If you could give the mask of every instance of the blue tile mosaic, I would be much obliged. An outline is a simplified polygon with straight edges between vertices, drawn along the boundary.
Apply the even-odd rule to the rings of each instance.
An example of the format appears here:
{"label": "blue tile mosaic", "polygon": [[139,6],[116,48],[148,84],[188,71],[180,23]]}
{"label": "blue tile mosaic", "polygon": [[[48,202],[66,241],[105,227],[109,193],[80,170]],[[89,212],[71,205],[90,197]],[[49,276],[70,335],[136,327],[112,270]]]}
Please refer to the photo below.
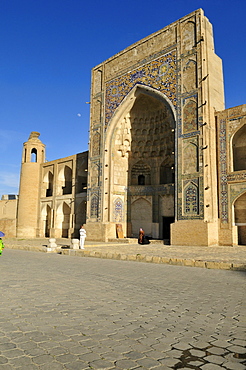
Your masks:
{"label": "blue tile mosaic", "polygon": [[173,104],[175,108],[177,104],[177,86],[176,63],[176,50],[173,50],[152,61],[118,77],[105,84],[106,86],[105,113],[105,125],[108,125],[111,118],[117,108],[126,96],[136,84],[139,84],[151,87],[165,94]]}

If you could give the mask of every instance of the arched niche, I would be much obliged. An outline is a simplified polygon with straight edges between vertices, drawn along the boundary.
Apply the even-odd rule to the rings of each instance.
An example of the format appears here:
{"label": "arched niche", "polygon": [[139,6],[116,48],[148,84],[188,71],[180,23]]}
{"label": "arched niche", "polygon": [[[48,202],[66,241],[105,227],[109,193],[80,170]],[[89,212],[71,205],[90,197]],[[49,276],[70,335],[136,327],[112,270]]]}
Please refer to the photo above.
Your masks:
{"label": "arched niche", "polygon": [[233,160],[233,170],[236,171],[246,170],[246,124],[245,124],[236,132],[232,140]]}
{"label": "arched niche", "polygon": [[198,171],[198,146],[193,142],[189,142],[189,140],[183,142],[184,146],[183,153],[183,173],[186,174],[194,173]]}
{"label": "arched niche", "polygon": [[47,204],[46,210],[45,231],[45,237],[50,237],[51,220],[51,207],[48,205]]}
{"label": "arched niche", "polygon": [[185,64],[183,68],[182,83],[183,81],[183,92],[187,93],[192,91],[196,89],[197,87],[197,64],[195,60],[189,59]]}
{"label": "arched niche", "polygon": [[[175,118],[173,113],[173,109],[169,101],[164,98],[162,94],[144,87],[137,87],[134,91],[129,94],[128,99],[121,104],[111,122],[108,132],[106,146],[110,147],[108,158],[105,162],[111,162],[112,173],[114,174],[114,183],[122,186],[143,184],[146,185],[159,183],[159,167],[164,158],[166,162],[170,163],[170,167],[174,164],[175,142]],[[126,185],[127,177],[123,175],[127,173],[131,174]],[[122,160],[124,157],[127,161]],[[155,167],[152,166],[155,162]],[[121,115],[120,108],[122,109]]]}
{"label": "arched niche", "polygon": [[43,181],[43,188],[45,192],[44,196],[49,197],[53,195],[53,188],[54,176],[52,171],[48,169],[44,176]]}
{"label": "arched niche", "polygon": [[55,226],[56,230],[57,228],[57,233],[61,235],[58,237],[62,237],[66,238],[69,236],[71,208],[71,200],[64,201],[60,200],[57,203],[56,213]]}
{"label": "arched niche", "polygon": [[44,203],[42,206],[41,213],[41,218],[43,223],[42,232],[45,237],[50,237],[50,230],[52,226],[52,211],[51,204]]}
{"label": "arched niche", "polygon": [[246,192],[239,196],[234,203],[234,214],[235,224],[238,228],[238,244],[241,245],[246,245]]}
{"label": "arched niche", "polygon": [[[175,156],[175,111],[171,102],[161,93],[151,88],[139,85],[134,87],[124,100],[116,110],[108,126],[106,134],[103,172],[104,176],[105,191],[103,216],[105,221],[113,220],[113,204],[115,195],[121,193],[122,197],[125,206],[124,211],[124,219],[131,223],[132,213],[130,209],[131,199],[131,188],[141,184],[141,191],[150,191],[153,197],[158,188],[154,186],[160,184],[160,167],[162,162],[170,163],[170,167],[174,164]],[[149,217],[148,226],[149,231],[151,232],[152,217],[152,204],[150,204],[151,209],[148,213]],[[155,226],[157,230],[158,216],[155,212]],[[129,236],[133,235],[129,230]],[[174,208],[174,197],[173,199],[173,210]],[[148,190],[143,188],[148,186]],[[129,188],[129,192],[124,190]]]}
{"label": "arched niche", "polygon": [[87,190],[87,182],[88,168],[88,164],[87,160],[83,159],[80,159],[78,156],[76,163],[76,167],[75,186],[75,192],[76,194],[84,192],[88,191]]}
{"label": "arched niche", "polygon": [[62,237],[67,238],[69,236],[70,220],[71,208],[65,201],[62,206],[63,217],[62,226]]}
{"label": "arched niche", "polygon": [[198,130],[197,129],[197,101],[193,99],[187,99],[183,108],[183,133],[187,133]]}
{"label": "arched niche", "polygon": [[182,26],[182,51],[184,52],[192,50],[192,48],[194,48],[196,44],[196,24],[194,19],[194,21],[189,20],[189,21],[183,23]]}
{"label": "arched niche", "polygon": [[151,183],[151,171],[150,166],[149,166],[142,161],[141,160],[136,163],[133,166],[131,170],[131,181],[130,185],[150,185]]}
{"label": "arched niche", "polygon": [[58,195],[62,195],[71,194],[72,192],[72,169],[69,165],[61,163],[60,165],[59,163],[59,170],[58,174],[57,191]]}
{"label": "arched niche", "polygon": [[70,167],[66,165],[64,169],[64,177],[65,183],[63,187],[63,195],[67,194],[71,194],[72,192],[72,169]]}

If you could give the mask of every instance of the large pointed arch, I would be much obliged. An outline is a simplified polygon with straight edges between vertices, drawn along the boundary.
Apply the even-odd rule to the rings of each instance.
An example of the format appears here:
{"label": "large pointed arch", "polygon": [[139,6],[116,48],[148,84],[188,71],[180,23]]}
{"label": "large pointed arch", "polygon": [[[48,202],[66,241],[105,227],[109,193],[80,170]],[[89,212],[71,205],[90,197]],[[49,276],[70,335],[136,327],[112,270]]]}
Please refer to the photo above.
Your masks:
{"label": "large pointed arch", "polygon": [[176,111],[174,106],[171,101],[166,95],[162,93],[157,90],[147,86],[136,84],[132,89],[125,97],[121,103],[117,108],[108,124],[106,142],[106,147],[109,146],[109,141],[112,135],[112,133],[116,126],[118,121],[119,121],[130,111],[134,104],[136,99],[140,94],[144,94],[155,98],[161,101],[167,108],[171,109],[173,116],[173,128],[175,128],[176,116]]}
{"label": "large pointed arch", "polygon": [[105,161],[106,165],[108,164],[110,159],[112,156],[112,145],[113,133],[118,123],[122,121],[124,118],[131,110],[137,98],[142,94],[156,99],[163,103],[166,108],[171,112],[171,126],[174,131],[176,124],[176,111],[174,106],[169,98],[164,94],[150,87],[137,84],[134,87],[124,99],[117,109],[115,111],[109,123],[106,134],[105,145]]}
{"label": "large pointed arch", "polygon": [[[148,222],[146,222],[148,231],[151,236],[159,237],[160,233],[161,216],[158,211],[157,185],[161,185],[160,180],[160,166],[164,159],[173,168],[175,168],[175,139],[176,113],[173,105],[169,99],[162,93],[152,88],[140,85],[136,85],[126,97],[115,111],[105,133],[104,158],[103,174],[105,187],[102,208],[104,222],[112,222],[114,219],[113,214],[114,204],[114,200],[117,195],[121,195],[125,205],[124,210],[125,230],[128,229],[127,236],[132,236],[136,230],[131,214],[131,190],[136,191],[132,187],[141,185],[141,189],[145,194],[150,190],[150,198],[156,198],[155,207],[157,210],[148,212]],[[172,195],[173,199],[173,213],[175,213],[174,208],[174,195]],[[133,172],[136,179],[136,181],[132,181]],[[162,190],[167,194],[169,190]],[[150,186],[149,190],[146,189]]]}

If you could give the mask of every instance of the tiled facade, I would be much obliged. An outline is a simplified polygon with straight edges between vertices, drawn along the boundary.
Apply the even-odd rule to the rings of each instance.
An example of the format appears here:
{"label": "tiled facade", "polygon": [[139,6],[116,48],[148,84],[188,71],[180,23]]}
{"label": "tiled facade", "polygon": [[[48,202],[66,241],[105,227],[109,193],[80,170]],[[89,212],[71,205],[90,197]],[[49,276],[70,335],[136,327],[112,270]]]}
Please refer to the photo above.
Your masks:
{"label": "tiled facade", "polygon": [[[229,244],[235,244],[239,243],[246,245],[246,132],[246,104],[238,107],[232,108],[216,113],[217,124],[218,172],[218,190],[219,216],[223,232],[220,233],[227,238]],[[234,151],[239,142],[240,156]],[[242,161],[242,168],[238,170],[237,165]],[[242,132],[238,139],[236,136],[241,129]]]}
{"label": "tiled facade", "polygon": [[106,83],[105,100],[105,125],[108,125],[115,111],[123,100],[136,84],[141,84],[150,87],[159,91],[169,98],[175,108],[177,101],[177,82],[176,49],[160,57],[138,67]]}
{"label": "tiled facade", "polygon": [[[168,239],[175,245],[225,245],[246,244],[246,105],[224,110],[224,100],[222,62],[214,51],[212,26],[201,9],[199,9],[131,46],[92,69],[90,133],[90,140],[87,167],[87,153],[37,165],[37,192],[28,197],[34,184],[29,181],[34,164],[25,163],[25,159],[34,149],[43,151],[43,144],[39,141],[24,144],[19,205],[17,219],[17,235],[42,236],[48,231],[51,236],[73,236],[86,215],[87,238],[93,240],[106,240],[116,237],[116,227],[122,227],[124,237],[136,237],[141,226],[151,238]],[[34,212],[25,218],[26,207],[31,201]],[[0,214],[0,223],[5,222]],[[71,184],[65,179],[71,177]]]}
{"label": "tiled facade", "polygon": [[[91,129],[88,188],[88,206],[96,193],[98,197],[98,218],[92,217],[89,205],[87,217],[88,236],[93,229],[94,237],[105,240],[109,237],[114,237],[116,217],[115,202],[116,197],[122,202],[125,216],[121,218],[125,237],[136,237],[137,229],[144,226],[151,238],[169,238],[167,230],[172,222],[171,243],[178,244],[182,241],[183,222],[189,222],[194,231],[189,238],[191,244],[201,243],[207,245],[214,244],[218,232],[217,175],[216,169],[213,164],[216,159],[216,141],[214,108],[219,111],[224,109],[222,65],[214,50],[212,27],[200,9],[133,45],[94,68],[92,72],[91,105]],[[96,148],[95,133],[100,133],[100,153]],[[198,224],[201,229],[199,237],[195,234],[199,229]],[[99,234],[95,236],[95,222]],[[210,229],[208,236],[207,222]],[[99,178],[96,184],[94,178]]]}

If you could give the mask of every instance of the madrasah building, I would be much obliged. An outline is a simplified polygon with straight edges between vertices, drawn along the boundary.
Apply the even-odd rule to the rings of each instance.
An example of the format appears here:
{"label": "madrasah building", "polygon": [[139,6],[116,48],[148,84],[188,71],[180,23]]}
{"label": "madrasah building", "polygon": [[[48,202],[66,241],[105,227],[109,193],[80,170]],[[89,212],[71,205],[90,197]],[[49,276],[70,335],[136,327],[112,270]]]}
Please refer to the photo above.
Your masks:
{"label": "madrasah building", "polygon": [[199,9],[132,45],[93,68],[92,73],[90,110],[90,134],[89,151],[49,162],[45,162],[45,145],[39,140],[39,133],[33,131],[28,140],[24,143],[20,179],[19,198],[13,200],[6,198],[0,201],[0,228],[9,236],[24,238],[34,237],[77,238],[80,225],[86,223],[87,240],[109,241],[119,236],[126,238],[137,238],[140,226],[150,238],[170,241],[170,245],[198,245],[202,246],[225,245],[246,245],[246,105],[225,109],[222,61],[215,53],[212,26],[203,11]]}

